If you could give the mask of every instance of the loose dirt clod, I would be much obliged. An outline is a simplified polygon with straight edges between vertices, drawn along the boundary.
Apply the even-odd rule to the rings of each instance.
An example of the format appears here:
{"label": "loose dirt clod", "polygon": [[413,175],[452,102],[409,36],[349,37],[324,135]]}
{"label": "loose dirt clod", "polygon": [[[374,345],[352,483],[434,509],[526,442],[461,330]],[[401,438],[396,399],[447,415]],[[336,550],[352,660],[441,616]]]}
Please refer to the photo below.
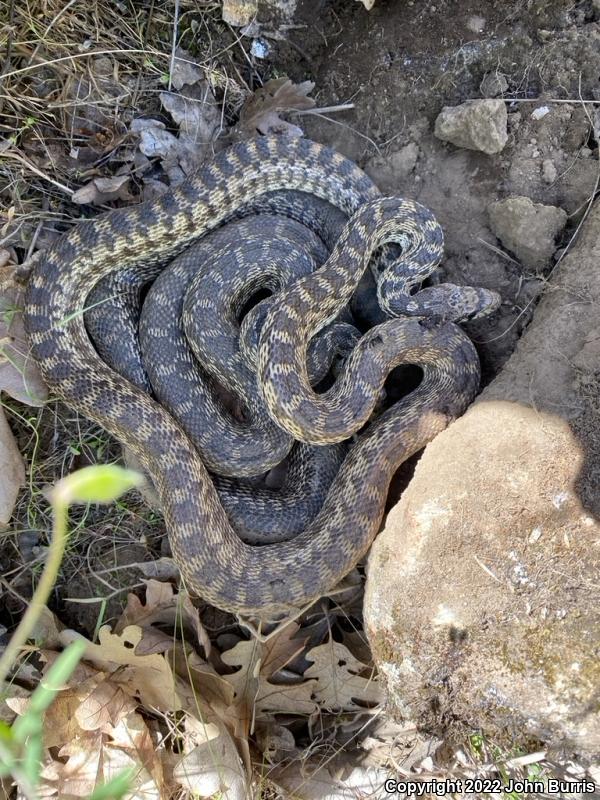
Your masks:
{"label": "loose dirt clod", "polygon": [[540,271],[547,267],[556,248],[556,238],[563,230],[567,221],[567,214],[563,209],[548,205],[534,204],[528,197],[511,197],[504,200],[492,203],[488,209],[491,229],[504,246],[515,255],[524,266],[535,271]]}

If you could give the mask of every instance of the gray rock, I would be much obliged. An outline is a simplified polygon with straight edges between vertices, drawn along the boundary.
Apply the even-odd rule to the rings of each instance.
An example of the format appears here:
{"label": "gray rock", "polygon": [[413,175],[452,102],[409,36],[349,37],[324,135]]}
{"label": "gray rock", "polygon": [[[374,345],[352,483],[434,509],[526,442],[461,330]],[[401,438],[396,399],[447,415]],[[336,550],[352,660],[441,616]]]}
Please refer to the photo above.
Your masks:
{"label": "gray rock", "polygon": [[483,98],[493,98],[506,92],[508,88],[508,82],[505,76],[496,72],[490,72],[485,75],[480,84],[480,92]]}
{"label": "gray rock", "polygon": [[533,203],[528,197],[512,197],[491,204],[488,209],[491,229],[506,248],[515,254],[524,266],[535,271],[543,270],[548,264],[556,248],[555,239],[564,228],[567,220],[567,213],[562,208]]}
{"label": "gray rock", "polygon": [[459,106],[453,107],[445,107],[436,119],[434,132],[437,138],[463,148],[481,151],[488,154],[499,153],[504,147],[508,139],[507,126],[507,112],[503,100],[486,99],[469,101]]}
{"label": "gray rock", "polygon": [[390,703],[397,716],[412,718],[421,728],[462,741],[475,729],[499,746],[527,751],[541,739],[540,749],[557,748],[586,762],[597,762],[600,754],[600,714],[597,707],[600,684],[600,613],[597,590],[600,574],[600,432],[598,421],[600,334],[597,310],[600,299],[600,207],[596,203],[575,246],[558,267],[528,329],[508,363],[468,412],[439,436],[426,449],[400,502],[393,508],[369,558],[364,622],[379,670],[387,682]]}

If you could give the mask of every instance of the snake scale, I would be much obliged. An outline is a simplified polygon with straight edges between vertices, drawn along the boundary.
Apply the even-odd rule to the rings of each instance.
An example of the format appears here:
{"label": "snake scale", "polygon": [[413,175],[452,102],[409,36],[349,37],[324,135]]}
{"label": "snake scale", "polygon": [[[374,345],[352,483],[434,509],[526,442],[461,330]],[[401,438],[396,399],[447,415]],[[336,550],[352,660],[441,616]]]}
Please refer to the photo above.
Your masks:
{"label": "snake scale", "polygon": [[[222,609],[265,618],[295,609],[330,591],[366,552],[381,523],[389,482],[396,468],[465,410],[479,387],[479,360],[469,339],[453,322],[423,318],[418,287],[439,259],[442,245],[439,227],[429,211],[415,202],[379,197],[370,180],[352,162],[328,148],[303,139],[267,135],[226,149],[175,189],[150,202],[106,213],[72,228],[45,253],[34,269],[26,294],[25,321],[32,351],[50,388],[69,405],[96,422],[130,448],[151,476],[160,496],[172,550],[187,588]],[[302,533],[290,540],[257,547],[243,543],[234,531],[203,462],[179,424],[156,401],[108,367],[91,344],[82,318],[90,288],[112,271],[133,265],[154,276],[163,265],[210,231],[232,219],[267,193],[285,189],[305,192],[328,201],[350,218],[325,265],[283,291],[268,313],[260,337],[258,359],[263,395],[274,420],[299,440],[321,444],[343,440],[365,425],[388,371],[400,363],[418,364],[424,375],[418,387],[360,432],[332,483],[321,510]],[[328,391],[318,396],[310,387],[305,358],[310,337],[336,317],[354,291],[375,250],[389,242],[401,243],[403,250],[397,281],[391,265],[378,278],[378,290],[388,311],[418,315],[391,319],[368,331],[353,350],[342,375]],[[445,289],[451,307],[457,295],[452,286]],[[480,308],[482,295],[465,298]]]}

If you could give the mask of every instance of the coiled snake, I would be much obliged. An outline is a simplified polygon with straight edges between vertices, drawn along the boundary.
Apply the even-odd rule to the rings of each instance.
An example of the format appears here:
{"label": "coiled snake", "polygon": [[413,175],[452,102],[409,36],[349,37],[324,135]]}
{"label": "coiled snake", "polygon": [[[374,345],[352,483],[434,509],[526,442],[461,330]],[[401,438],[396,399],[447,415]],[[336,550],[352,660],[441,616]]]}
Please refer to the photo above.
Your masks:
{"label": "coiled snake", "polygon": [[[342,377],[324,394],[316,395],[308,382],[305,357],[310,336],[333,319],[350,298],[374,251],[386,242],[400,242],[404,251],[396,282],[391,268],[379,277],[379,291],[387,311],[419,314],[420,293],[411,294],[441,257],[441,235],[431,214],[415,202],[379,198],[370,181],[353,163],[331,150],[306,140],[273,136],[259,138],[227,149],[175,190],[149,203],[110,212],[73,228],[45,253],[32,274],[26,296],[25,322],[33,352],[52,391],[129,446],[153,479],[160,496],[173,552],[187,588],[215,605],[234,612],[266,617],[299,607],[332,589],[366,552],[381,523],[388,486],[395,469],[463,411],[475,394],[479,379],[479,364],[473,345],[455,324],[418,318],[391,319],[367,332],[353,351]],[[267,316],[260,339],[259,368],[263,394],[273,419],[300,440],[321,444],[345,439],[365,424],[388,372],[399,363],[419,364],[424,376],[418,388],[385,412],[358,437],[334,480],[321,510],[303,533],[291,540],[257,547],[243,543],[232,528],[206,468],[179,424],[150,397],[108,368],[91,345],[82,316],[91,287],[111,271],[134,264],[151,274],[201,236],[239,214],[239,210],[263,194],[281,189],[299,190],[323,198],[351,217],[325,265],[284,291]],[[457,294],[447,289],[449,306]]]}

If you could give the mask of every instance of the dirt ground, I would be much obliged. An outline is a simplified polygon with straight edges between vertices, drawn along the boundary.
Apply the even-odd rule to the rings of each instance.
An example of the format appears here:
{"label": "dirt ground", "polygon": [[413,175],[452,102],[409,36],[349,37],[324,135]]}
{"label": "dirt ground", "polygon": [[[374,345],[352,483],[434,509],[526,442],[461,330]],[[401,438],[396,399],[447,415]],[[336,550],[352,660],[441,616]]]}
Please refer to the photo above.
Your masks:
{"label": "dirt ground", "polygon": [[[557,258],[573,236],[598,187],[598,143],[593,132],[600,101],[600,1],[536,0],[506,2],[377,0],[371,12],[354,0],[300,0],[292,21],[262,6],[253,35],[244,36],[221,23],[219,5],[181,2],[180,42],[209,74],[223,135],[213,147],[225,142],[245,100],[267,80],[286,75],[296,82],[313,81],[317,109],[288,115],[310,138],[334,147],[361,165],[385,193],[413,198],[432,209],[445,230],[446,254],[440,275],[450,281],[495,289],[502,295],[502,307],[491,317],[466,327],[480,354],[486,384],[500,371],[529,321]],[[63,100],[43,108],[44,91],[58,79],[50,68],[6,80],[23,93],[16,104],[0,98],[0,135],[8,141],[17,128],[20,150],[45,174],[75,189],[96,177],[112,178],[135,159],[127,131],[133,119],[156,117],[175,135],[179,128],[157,103],[169,62],[153,55],[128,63],[126,101],[116,101],[118,92],[105,88],[117,73],[110,56],[94,77],[105,90],[94,117],[88,110],[81,121],[66,101],[82,90],[82,82],[60,63],[59,79],[67,88]],[[58,477],[86,464],[119,455],[115,444],[101,431],[53,401],[41,412],[4,399],[11,427],[30,467],[29,487],[19,499],[13,527],[0,552],[0,574],[5,576],[0,623],[10,628],[21,613],[43,558],[49,513],[43,493]],[[101,622],[117,618],[126,591],[140,588],[142,579],[130,566],[165,554],[160,517],[137,497],[120,505],[110,519],[104,510],[82,510],[73,515],[75,533],[52,604],[65,623],[91,634]],[[0,247],[11,249],[15,263],[21,263],[39,247],[47,245],[70,220],[98,213],[94,205],[70,203],[58,185],[49,185],[13,160],[1,175],[2,227]],[[519,195],[541,204],[563,208],[568,223],[552,247],[556,252],[541,266],[527,266],[495,236],[488,212],[492,202]],[[434,122],[443,107],[492,96],[506,100],[509,139],[501,153],[490,155],[441,142],[434,134]],[[119,45],[133,53],[150,41],[154,50],[170,53],[173,18],[171,3],[128,4],[108,2],[108,10],[127,18],[128,39]],[[113,51],[114,43],[98,34],[100,19],[96,10],[80,10],[64,34],[82,47]],[[15,35],[9,43],[1,74],[10,74],[16,58],[34,53],[38,39]],[[103,208],[136,201],[151,188],[152,178],[133,185],[133,196],[108,197]],[[17,32],[22,9],[0,1],[0,19]],[[206,608],[202,620],[210,631],[219,631],[223,618]],[[268,44],[267,57],[256,56],[256,41]],[[61,58],[62,50],[47,46],[45,58]],[[98,144],[110,126],[111,141]],[[100,606],[89,598],[108,597]],[[139,174],[148,166],[134,161]],[[28,104],[36,95],[43,104]]]}
{"label": "dirt ground", "polygon": [[[482,358],[487,380],[503,365],[531,314],[532,302],[543,288],[545,274],[533,274],[497,250],[498,242],[489,227],[487,208],[491,202],[513,194],[528,196],[537,203],[561,206],[570,216],[565,243],[594,189],[597,147],[583,106],[549,103],[550,113],[536,121],[531,112],[553,100],[600,99],[600,9],[597,3],[545,2],[449,2],[429,3],[392,1],[377,3],[367,15],[358,3],[339,2],[329,5],[301,2],[296,18],[309,24],[308,30],[290,33],[290,39],[302,45],[302,59],[297,49],[282,46],[272,58],[274,69],[298,79],[309,77],[316,82],[315,94],[321,107],[351,101],[355,108],[327,119],[310,117],[303,124],[307,136],[332,145],[364,166],[384,192],[405,195],[430,207],[441,221],[446,237],[445,273],[449,279],[500,290],[504,301],[500,314],[471,330]],[[485,75],[503,76],[507,87],[499,96],[514,99],[508,103],[510,137],[506,148],[497,156],[459,149],[436,140],[432,126],[441,108],[482,97],[480,87]],[[417,145],[415,168],[406,165],[406,146]],[[555,168],[548,176],[543,167],[549,160]]]}

